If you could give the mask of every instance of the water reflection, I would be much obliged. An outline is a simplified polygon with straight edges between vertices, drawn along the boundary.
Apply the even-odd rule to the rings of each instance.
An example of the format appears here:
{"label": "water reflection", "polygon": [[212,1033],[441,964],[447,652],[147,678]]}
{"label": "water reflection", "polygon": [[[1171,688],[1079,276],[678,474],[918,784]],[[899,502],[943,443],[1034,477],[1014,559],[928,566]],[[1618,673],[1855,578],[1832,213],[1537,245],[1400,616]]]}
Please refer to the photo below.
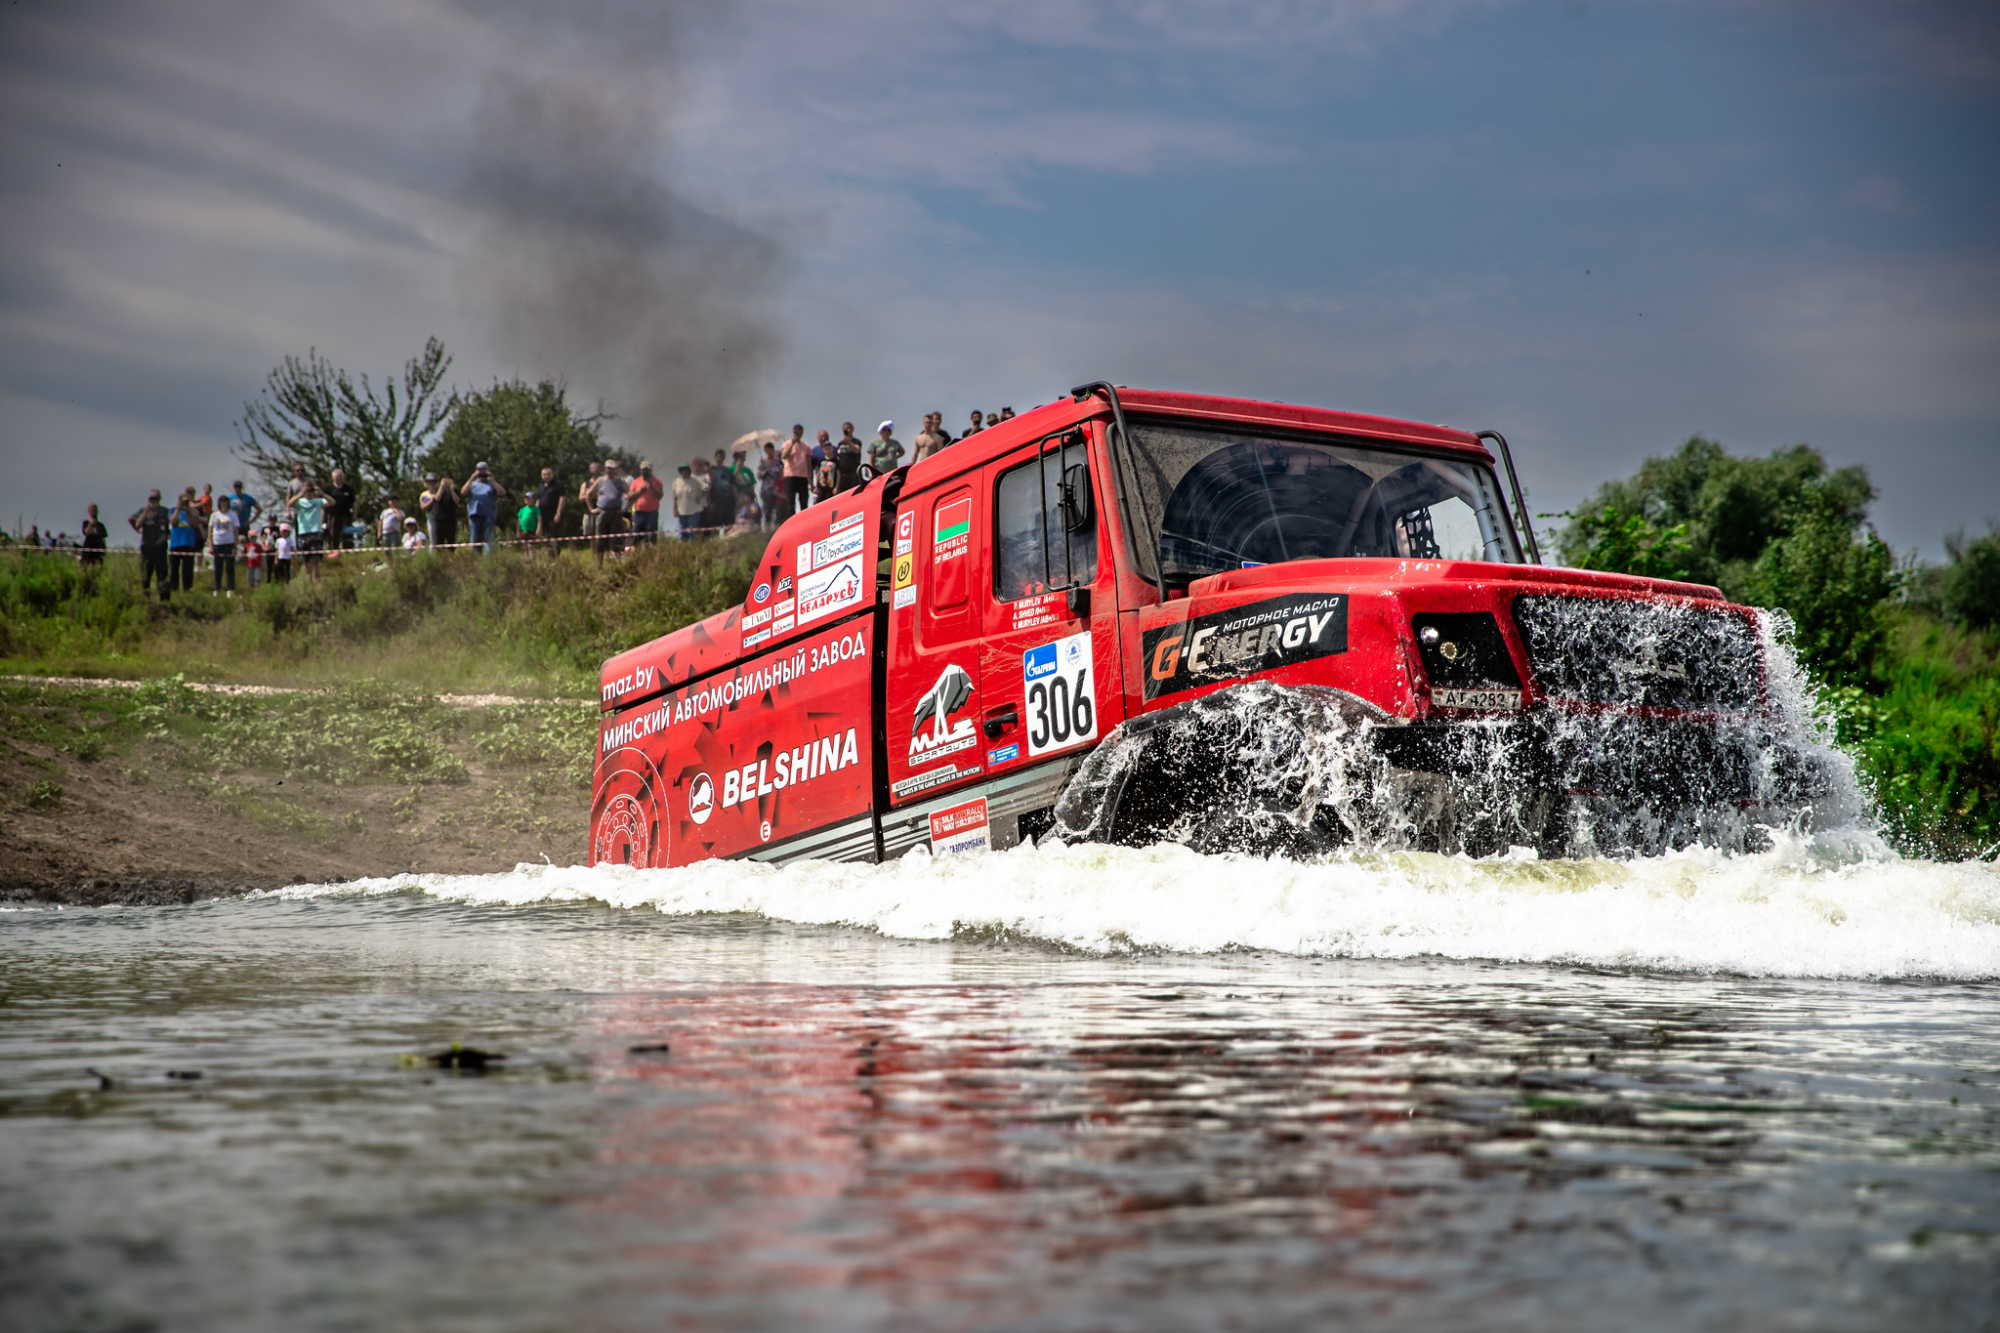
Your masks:
{"label": "water reflection", "polygon": [[[590,1208],[625,1269],[616,1300],[658,1318],[775,1327],[792,1318],[935,1326],[960,1315],[984,1326],[1209,1327],[1248,1308],[1274,1327],[1296,1317],[1546,1322],[1551,1293],[1592,1291],[1645,1323],[1670,1328],[1714,1300],[1773,1313],[1817,1300],[1829,1242],[1861,1310],[1898,1301],[1891,1268],[1865,1251],[1905,1243],[1933,1212],[1957,1216],[1959,1234],[1990,1236],[2000,1223],[1991,1106],[1974,1134],[1989,1171],[1965,1178],[1880,1142],[1883,1081],[1942,1080],[1944,1068],[1897,1059],[1809,1013],[1631,998],[1632,982],[1613,980],[1587,1009],[1572,988],[1539,1001],[1506,984],[1462,987],[1457,995],[1382,989],[1057,986],[1021,991],[740,986],[666,997],[618,997],[592,1009],[597,1085],[608,1107],[601,1163],[615,1183]],[[1975,1310],[1994,1286],[1971,1269],[1944,1283],[1943,1296]],[[671,1055],[629,1056],[624,1048],[665,1038]],[[1745,1268],[1746,1242],[1784,1264]]]}

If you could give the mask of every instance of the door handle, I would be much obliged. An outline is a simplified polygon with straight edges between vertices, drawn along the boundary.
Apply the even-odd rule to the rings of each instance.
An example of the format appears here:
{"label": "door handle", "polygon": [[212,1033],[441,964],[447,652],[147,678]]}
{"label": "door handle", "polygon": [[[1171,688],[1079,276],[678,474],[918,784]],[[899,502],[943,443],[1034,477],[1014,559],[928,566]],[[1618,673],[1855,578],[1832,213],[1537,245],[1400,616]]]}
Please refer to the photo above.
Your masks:
{"label": "door handle", "polygon": [[1019,718],[1018,709],[1011,704],[987,711],[983,724],[984,733],[988,739],[996,739],[1006,730],[1018,724]]}

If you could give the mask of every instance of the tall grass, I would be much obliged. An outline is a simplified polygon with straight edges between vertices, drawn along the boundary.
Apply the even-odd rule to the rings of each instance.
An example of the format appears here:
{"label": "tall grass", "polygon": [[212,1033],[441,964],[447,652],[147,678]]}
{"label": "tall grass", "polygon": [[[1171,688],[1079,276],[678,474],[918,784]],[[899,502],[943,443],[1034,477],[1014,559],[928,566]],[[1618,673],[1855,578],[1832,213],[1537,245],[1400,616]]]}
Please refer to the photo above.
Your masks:
{"label": "tall grass", "polygon": [[591,696],[602,659],[743,600],[767,539],[754,533],[727,540],[655,545],[598,568],[589,555],[573,551],[557,558],[505,548],[489,558],[462,551],[385,557],[369,550],[324,563],[322,578],[261,587],[228,599],[211,596],[205,571],[194,593],[177,593],[168,605],[142,595],[136,557],[114,553],[94,575],[64,558],[23,551],[0,552],[0,672],[110,676],[189,674],[193,678],[258,683],[328,683],[376,677],[424,689]]}

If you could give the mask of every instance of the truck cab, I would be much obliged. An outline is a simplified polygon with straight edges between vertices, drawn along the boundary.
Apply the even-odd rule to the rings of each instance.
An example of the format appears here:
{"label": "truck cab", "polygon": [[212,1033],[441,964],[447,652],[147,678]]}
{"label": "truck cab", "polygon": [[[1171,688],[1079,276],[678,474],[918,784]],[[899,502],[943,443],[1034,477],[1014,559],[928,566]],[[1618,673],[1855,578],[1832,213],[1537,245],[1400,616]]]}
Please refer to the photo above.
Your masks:
{"label": "truck cab", "polygon": [[[1757,620],[1709,587],[1528,564],[1526,516],[1510,506],[1482,437],[1445,427],[1276,403],[1118,388],[1092,385],[793,516],[774,533],[745,603],[605,663],[592,861],[673,866],[711,857],[885,859],[923,843],[940,852],[1004,847],[1043,834],[1202,843],[1203,830],[1247,827],[1218,805],[1262,804],[1286,836],[1205,850],[1316,850],[1364,832],[1355,801],[1299,814],[1322,779],[1291,772],[1331,730],[1347,738],[1348,796],[1438,806],[1437,791],[1486,784],[1485,812],[1405,822],[1405,832],[1444,846],[1557,838],[1566,799],[1615,798],[1620,783],[1656,781],[1671,750],[1729,789],[1688,794],[1698,804],[1756,804],[1755,777],[1714,738],[1762,704]],[[1292,757],[1247,772],[1244,727]],[[1235,737],[1221,748],[1165,744],[1173,728],[1215,730]],[[1626,736],[1607,750],[1594,739],[1607,725]]]}

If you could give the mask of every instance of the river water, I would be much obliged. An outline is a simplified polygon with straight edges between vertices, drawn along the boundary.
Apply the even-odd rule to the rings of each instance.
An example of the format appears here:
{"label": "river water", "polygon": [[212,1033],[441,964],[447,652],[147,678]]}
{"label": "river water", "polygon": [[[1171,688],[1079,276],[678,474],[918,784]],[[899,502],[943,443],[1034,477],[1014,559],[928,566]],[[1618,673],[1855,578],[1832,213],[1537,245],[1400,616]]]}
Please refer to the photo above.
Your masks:
{"label": "river water", "polygon": [[[1288,1329],[1348,1323],[1388,1329],[1996,1328],[2000,1317],[2000,871],[1898,859],[1859,836],[1619,863],[1375,855],[1304,866],[1159,849],[1043,848],[875,866],[713,864],[682,871],[551,869],[325,886],[177,908],[29,909],[0,914],[0,1320],[5,1329]],[[435,1068],[421,1058],[456,1043],[506,1054],[483,1074]]]}

